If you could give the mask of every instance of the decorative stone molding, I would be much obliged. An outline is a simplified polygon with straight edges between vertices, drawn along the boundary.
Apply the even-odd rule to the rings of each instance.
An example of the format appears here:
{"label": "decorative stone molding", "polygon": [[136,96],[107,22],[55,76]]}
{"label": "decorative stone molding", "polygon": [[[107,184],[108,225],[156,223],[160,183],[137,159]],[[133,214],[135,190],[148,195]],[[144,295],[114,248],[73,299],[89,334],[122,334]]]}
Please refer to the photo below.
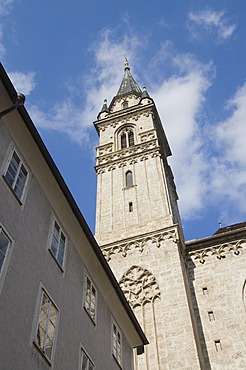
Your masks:
{"label": "decorative stone molding", "polygon": [[144,132],[139,134],[140,138],[142,143],[152,140],[156,139],[157,135],[156,134],[156,130],[149,130],[151,131]]}
{"label": "decorative stone molding", "polygon": [[102,156],[107,154],[112,153],[113,149],[113,143],[108,143],[110,144],[107,144],[97,147],[97,156]]}
{"label": "decorative stone molding", "polygon": [[209,247],[201,250],[188,252],[188,254],[191,258],[193,262],[198,261],[203,264],[208,257],[212,256],[216,256],[218,260],[225,258],[226,258],[226,256],[229,252],[233,252],[236,256],[240,254],[240,249],[244,248],[243,247],[243,244],[246,244],[246,239],[241,239],[241,240],[225,243]]}
{"label": "decorative stone molding", "polygon": [[[142,116],[147,117],[151,115],[153,115],[152,112],[152,107],[146,107],[140,106],[142,107],[136,107],[135,106],[134,111],[125,112],[121,110],[111,114],[98,122],[98,124],[96,121],[96,126],[99,131],[104,131],[108,128],[110,127],[115,128],[126,123],[131,123],[128,121],[138,121]],[[143,111],[138,111],[141,110]]]}
{"label": "decorative stone molding", "polygon": [[122,257],[126,257],[131,250],[138,250],[141,254],[147,247],[147,242],[150,241],[153,245],[153,247],[160,248],[161,246],[161,241],[166,240],[171,240],[176,243],[178,242],[178,234],[176,229],[170,229],[168,230],[164,230],[158,233],[151,233],[146,235],[141,238],[132,238],[132,239],[117,243],[106,246],[101,246],[102,252],[106,260],[109,261],[114,254],[121,254]]}
{"label": "decorative stone molding", "polygon": [[142,306],[149,302],[153,302],[156,298],[160,298],[160,289],[158,284],[155,278],[150,271],[141,267],[137,266],[132,266],[123,276],[119,282],[119,284],[128,301],[133,309],[138,306]]}
{"label": "decorative stone molding", "polygon": [[139,144],[129,148],[120,150],[113,153],[107,154],[96,158],[96,170],[102,166],[107,168],[110,165],[116,165],[120,167],[120,162],[121,164],[123,160],[127,163],[133,162],[136,163],[144,159],[140,159],[142,158],[147,159],[159,156],[161,156],[160,149],[157,140],[153,140],[153,141],[141,144]]}

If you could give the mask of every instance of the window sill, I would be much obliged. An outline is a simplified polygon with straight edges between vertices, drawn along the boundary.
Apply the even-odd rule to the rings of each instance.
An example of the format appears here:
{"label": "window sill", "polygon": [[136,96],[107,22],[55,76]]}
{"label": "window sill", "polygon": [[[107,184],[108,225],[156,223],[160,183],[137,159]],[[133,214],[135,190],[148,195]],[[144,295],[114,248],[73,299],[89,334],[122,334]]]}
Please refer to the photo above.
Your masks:
{"label": "window sill", "polygon": [[52,362],[51,361],[41,349],[37,343],[36,344],[35,339],[33,342],[34,346],[46,361],[49,366],[52,366]]}
{"label": "window sill", "polygon": [[123,368],[114,355],[113,353],[112,356],[117,364],[119,368],[119,369],[123,370]]}

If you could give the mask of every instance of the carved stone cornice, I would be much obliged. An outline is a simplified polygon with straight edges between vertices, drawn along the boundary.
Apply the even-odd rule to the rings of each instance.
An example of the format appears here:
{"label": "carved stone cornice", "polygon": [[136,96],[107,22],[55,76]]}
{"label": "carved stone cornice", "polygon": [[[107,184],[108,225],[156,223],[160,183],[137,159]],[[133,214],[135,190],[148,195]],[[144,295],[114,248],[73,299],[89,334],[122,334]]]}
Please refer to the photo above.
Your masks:
{"label": "carved stone cornice", "polygon": [[147,242],[150,240],[154,247],[159,248],[161,247],[161,241],[167,240],[171,240],[175,243],[179,242],[179,237],[178,233],[177,228],[167,228],[157,232],[153,232],[145,234],[140,237],[135,237],[107,245],[101,246],[102,253],[108,262],[113,254],[121,254],[122,257],[126,257],[129,251],[134,250],[138,250],[141,254],[147,247]]}
{"label": "carved stone cornice", "polygon": [[234,253],[235,255],[239,255],[241,251],[240,251],[246,244],[246,239],[239,239],[241,240],[232,241],[225,243],[219,244],[202,249],[197,250],[188,252],[188,257],[190,257],[194,263],[198,261],[199,262],[203,264],[205,263],[206,259],[213,257],[215,257],[220,260],[224,258],[230,253]]}
{"label": "carved stone cornice", "polygon": [[148,117],[153,114],[153,104],[146,106],[138,106],[128,110],[121,110],[114,113],[108,113],[110,114],[101,120],[94,122],[95,125],[98,131],[105,131],[108,127],[112,127],[115,128],[120,125],[134,121],[138,121],[142,116]]}
{"label": "carved stone cornice", "polygon": [[145,153],[138,154],[134,156],[126,158],[121,158],[117,160],[112,161],[108,160],[108,161],[96,166],[95,167],[97,174],[103,173],[104,172],[113,170],[117,168],[121,168],[126,166],[130,164],[136,163],[148,160],[148,159],[161,156],[159,149],[157,148],[158,149],[153,149]]}
{"label": "carved stone cornice", "polygon": [[[136,159],[136,162],[139,156],[147,156],[147,157],[152,154],[150,153],[156,152],[154,153],[159,153],[159,147],[157,139],[155,139],[150,141],[135,145],[131,147],[113,152],[114,153],[110,152],[106,154],[98,156],[96,159],[96,168],[110,164],[118,163],[123,161],[127,161],[131,160]],[[106,150],[110,150],[109,145],[108,147],[107,145]]]}

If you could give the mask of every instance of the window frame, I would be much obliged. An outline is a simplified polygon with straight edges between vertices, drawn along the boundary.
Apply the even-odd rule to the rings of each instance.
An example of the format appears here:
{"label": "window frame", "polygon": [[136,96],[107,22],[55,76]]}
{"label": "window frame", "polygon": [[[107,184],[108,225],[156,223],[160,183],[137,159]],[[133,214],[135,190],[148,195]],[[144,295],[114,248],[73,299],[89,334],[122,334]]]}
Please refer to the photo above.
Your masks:
{"label": "window frame", "polygon": [[[84,279],[84,284],[83,305],[84,309],[87,313],[90,318],[95,325],[96,325],[97,313],[97,295],[98,297],[97,289],[93,281],[88,274],[89,273],[85,273]],[[89,300],[87,299],[88,285],[88,281],[90,282],[89,289]],[[92,304],[93,302],[92,298],[94,295],[94,315],[93,312],[93,308]],[[94,293],[93,295],[93,291],[94,289]]]}
{"label": "window frame", "polygon": [[[22,158],[18,151],[15,147],[13,147],[8,157],[8,159],[3,173],[3,177],[6,183],[13,193],[18,201],[22,204],[24,203],[24,200],[27,190],[26,190],[28,185],[30,174],[28,167],[25,162]],[[14,161],[14,156],[15,154],[19,161],[17,164],[16,172],[15,172],[12,184],[7,176],[10,171],[10,167],[12,162],[12,158]],[[26,171],[26,175],[24,184],[22,190],[21,194],[19,196],[16,190],[18,185],[17,184],[20,179],[20,175],[22,167]]]}
{"label": "window frame", "polygon": [[[119,327],[116,323],[114,319],[112,322],[112,333],[111,337],[112,345],[112,355],[113,357],[121,368],[122,368],[122,332]],[[116,335],[116,341],[115,339],[114,332]],[[120,337],[120,342],[118,342],[118,340]],[[115,327],[116,331],[115,333],[114,329]],[[119,346],[120,344],[120,348]]]}
{"label": "window frame", "polygon": [[135,139],[135,131],[134,127],[130,126],[128,126],[120,129],[120,131],[118,131],[118,138],[119,136],[118,143],[119,146],[118,146],[120,150],[128,149],[132,147],[136,144]]}
{"label": "window frame", "polygon": [[132,187],[134,185],[133,180],[133,172],[131,170],[127,170],[125,173],[125,187],[128,188]]}
{"label": "window frame", "polygon": [[3,233],[7,238],[9,241],[5,256],[1,267],[0,276],[0,294],[3,287],[5,278],[7,273],[8,267],[11,257],[13,251],[14,241],[13,239],[8,232],[1,222],[0,223],[0,234],[2,230],[3,232]]}
{"label": "window frame", "polygon": [[[58,334],[59,318],[60,312],[58,307],[50,296],[46,289],[42,286],[41,287],[40,292],[38,296],[38,309],[36,313],[36,327],[33,342],[37,348],[47,361],[51,364],[52,364],[54,357],[56,346],[56,345]],[[41,345],[37,339],[38,335],[38,331],[40,326],[43,299],[44,295],[47,297],[49,306],[48,307],[48,315],[46,319],[45,324],[44,339],[45,337],[44,343],[45,349],[43,349]],[[48,355],[46,349],[48,334],[49,324],[48,326],[50,319],[50,304],[52,304],[56,311],[56,313],[54,329],[52,341],[52,346],[50,358]]]}
{"label": "window frame", "polygon": [[[95,365],[91,358],[88,354],[86,350],[81,346],[80,351],[80,363],[79,370],[93,370],[95,369]],[[84,365],[86,365],[85,369],[82,368],[83,364],[84,357],[86,357],[86,362],[88,362]]]}
{"label": "window frame", "polygon": [[[48,249],[50,253],[54,259],[61,270],[64,271],[65,269],[66,252],[67,246],[67,236],[61,224],[55,216],[52,219],[50,230],[50,235],[48,245]],[[62,263],[59,262],[59,253],[61,245],[61,243],[62,235],[65,239],[64,246],[64,250],[62,258]],[[57,240],[56,250],[52,249],[54,239]],[[55,235],[55,231],[56,225],[57,225],[59,229],[58,232],[58,240]]]}

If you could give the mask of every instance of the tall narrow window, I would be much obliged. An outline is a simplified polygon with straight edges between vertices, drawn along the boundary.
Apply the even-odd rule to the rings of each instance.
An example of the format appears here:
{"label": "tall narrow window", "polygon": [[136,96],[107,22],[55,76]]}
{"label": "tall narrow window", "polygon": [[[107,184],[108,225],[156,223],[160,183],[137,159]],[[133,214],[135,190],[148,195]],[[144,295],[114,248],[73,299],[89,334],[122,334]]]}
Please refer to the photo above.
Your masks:
{"label": "tall narrow window", "polygon": [[123,133],[121,135],[121,149],[123,149],[127,147],[127,144],[126,135],[127,134]]}
{"label": "tall narrow window", "polygon": [[13,151],[11,158],[9,162],[8,167],[6,171],[4,176],[7,181],[13,190],[17,197],[21,200],[23,196],[26,183],[27,183],[28,173],[22,161],[16,152],[17,151]]}
{"label": "tall narrow window", "polygon": [[128,148],[132,146],[134,146],[135,142],[134,141],[134,133],[133,129],[127,127],[123,129],[120,134],[120,149],[123,149]]}
{"label": "tall narrow window", "polygon": [[65,251],[66,242],[66,238],[63,232],[57,222],[55,220],[53,228],[51,241],[50,246],[50,250],[53,255],[57,261],[61,268],[62,266],[63,268]]}
{"label": "tall narrow window", "polygon": [[1,227],[0,225],[0,276],[3,269],[4,263],[6,259],[7,254],[9,249],[10,244],[10,240],[9,239]]}
{"label": "tall narrow window", "polygon": [[88,276],[86,276],[85,283],[85,295],[84,306],[87,312],[93,321],[95,321],[96,317],[96,289]]}
{"label": "tall narrow window", "polygon": [[115,358],[120,365],[121,365],[121,360],[122,342],[121,333],[119,329],[115,323],[113,323],[112,341],[113,348],[112,349],[114,358]]}
{"label": "tall narrow window", "polygon": [[53,353],[54,345],[57,329],[57,324],[58,310],[54,304],[48,296],[45,291],[42,291],[40,311],[39,313],[38,324],[37,330],[35,338],[35,342],[38,347],[45,356],[51,361]]}
{"label": "tall narrow window", "polygon": [[215,319],[215,317],[213,311],[210,311],[209,310],[208,315],[210,321],[214,321]]}
{"label": "tall narrow window", "polygon": [[223,351],[222,350],[222,348],[220,340],[215,340],[215,347],[217,352]]}
{"label": "tall narrow window", "polygon": [[125,177],[126,175],[126,186],[127,188],[132,186],[133,184],[133,178],[132,173],[131,171],[127,171]]}
{"label": "tall narrow window", "polygon": [[130,130],[128,133],[128,137],[129,147],[134,145],[134,136],[133,131]]}
{"label": "tall narrow window", "polygon": [[133,203],[131,202],[129,202],[129,212],[133,212]]}
{"label": "tall narrow window", "polygon": [[96,367],[94,365],[88,356],[83,349],[81,352],[81,370],[92,370]]}

